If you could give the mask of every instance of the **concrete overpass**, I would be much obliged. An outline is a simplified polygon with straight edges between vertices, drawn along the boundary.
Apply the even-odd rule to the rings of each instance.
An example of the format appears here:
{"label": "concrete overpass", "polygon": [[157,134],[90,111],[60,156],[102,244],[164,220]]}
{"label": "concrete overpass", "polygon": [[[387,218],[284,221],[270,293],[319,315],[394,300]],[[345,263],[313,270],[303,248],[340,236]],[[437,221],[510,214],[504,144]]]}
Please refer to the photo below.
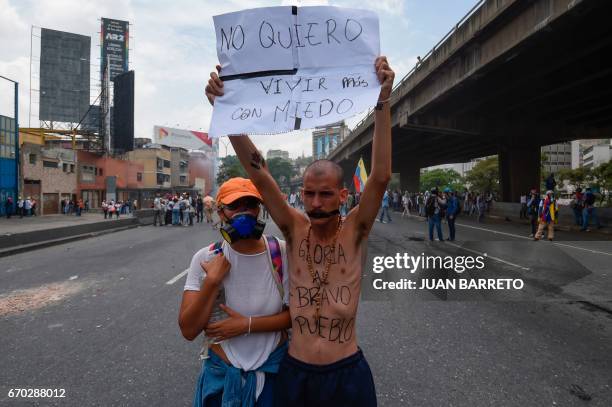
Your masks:
{"label": "concrete overpass", "polygon": [[[420,168],[445,163],[464,162],[477,157],[499,154],[501,192],[503,201],[518,201],[520,193],[540,182],[540,146],[577,139],[604,138],[612,135],[612,64],[605,62],[612,54],[612,0],[486,0],[480,2],[395,86],[392,96],[393,171],[400,173],[401,189],[417,191]],[[349,183],[360,155],[369,167],[374,118],[371,112],[328,157],[343,166]]]}

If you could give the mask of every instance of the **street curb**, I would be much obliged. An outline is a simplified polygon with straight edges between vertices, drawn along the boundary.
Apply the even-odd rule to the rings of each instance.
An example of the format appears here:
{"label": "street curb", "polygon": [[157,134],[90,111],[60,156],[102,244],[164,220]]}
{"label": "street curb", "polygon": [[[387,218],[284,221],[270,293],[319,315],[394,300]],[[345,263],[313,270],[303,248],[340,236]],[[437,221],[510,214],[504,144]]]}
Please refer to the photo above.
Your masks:
{"label": "street curb", "polygon": [[57,239],[53,239],[35,243],[17,246],[0,250],[0,258],[12,255],[31,251],[53,246],[71,242],[73,241],[95,237],[101,236],[107,234],[118,232],[143,226],[139,224],[135,224],[131,225],[125,226],[82,234]]}

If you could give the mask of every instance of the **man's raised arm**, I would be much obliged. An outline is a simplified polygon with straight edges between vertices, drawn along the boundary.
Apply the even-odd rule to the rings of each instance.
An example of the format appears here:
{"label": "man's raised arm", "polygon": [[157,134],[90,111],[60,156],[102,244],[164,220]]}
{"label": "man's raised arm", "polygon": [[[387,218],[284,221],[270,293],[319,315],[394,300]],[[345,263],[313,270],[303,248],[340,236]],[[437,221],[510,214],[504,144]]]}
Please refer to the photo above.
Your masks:
{"label": "man's raised arm", "polygon": [[379,210],[384,193],[391,176],[391,129],[390,106],[390,98],[395,74],[389,66],[386,57],[380,56],[375,62],[377,76],[382,86],[380,91],[379,102],[375,110],[375,127],[372,145],[372,154],[371,171],[362,194],[356,214],[357,239],[358,243],[369,233]]}
{"label": "man's raised arm", "polygon": [[[240,161],[250,178],[264,199],[264,203],[274,221],[284,234],[286,239],[289,240],[294,223],[297,219],[305,219],[296,209],[290,207],[284,198],[280,189],[270,173],[264,159],[254,145],[248,136],[231,136],[229,137],[233,147]],[[209,101],[213,106],[216,96],[223,96],[223,83],[215,72],[212,72],[205,91]],[[217,64],[217,71],[220,71],[220,66]]]}

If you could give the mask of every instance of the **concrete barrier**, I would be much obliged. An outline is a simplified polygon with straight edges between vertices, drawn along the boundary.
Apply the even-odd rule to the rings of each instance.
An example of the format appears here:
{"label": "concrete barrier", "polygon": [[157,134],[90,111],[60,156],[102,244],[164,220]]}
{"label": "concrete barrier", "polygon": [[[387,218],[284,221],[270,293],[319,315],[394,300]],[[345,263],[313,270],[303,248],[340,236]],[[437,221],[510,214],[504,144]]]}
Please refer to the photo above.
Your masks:
{"label": "concrete barrier", "polygon": [[130,217],[106,222],[104,221],[71,226],[66,226],[5,235],[0,235],[0,249],[4,249],[12,247],[36,243],[90,233],[99,232],[107,230],[131,226],[139,224],[138,218]]}
{"label": "concrete barrier", "polygon": [[145,209],[141,209],[134,211],[133,212],[133,217],[137,219],[139,224],[144,225],[152,225],[154,220],[155,209],[147,208]]}

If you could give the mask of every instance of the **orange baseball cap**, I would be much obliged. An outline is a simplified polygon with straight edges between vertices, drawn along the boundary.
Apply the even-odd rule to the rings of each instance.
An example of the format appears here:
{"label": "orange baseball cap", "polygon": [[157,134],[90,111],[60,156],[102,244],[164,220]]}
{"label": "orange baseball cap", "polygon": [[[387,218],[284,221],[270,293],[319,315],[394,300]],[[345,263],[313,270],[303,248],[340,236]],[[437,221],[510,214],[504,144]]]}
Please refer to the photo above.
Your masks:
{"label": "orange baseball cap", "polygon": [[222,184],[217,193],[217,202],[224,204],[228,204],[237,200],[243,197],[249,196],[254,197],[262,201],[264,200],[251,180],[239,177],[235,177],[228,180]]}

